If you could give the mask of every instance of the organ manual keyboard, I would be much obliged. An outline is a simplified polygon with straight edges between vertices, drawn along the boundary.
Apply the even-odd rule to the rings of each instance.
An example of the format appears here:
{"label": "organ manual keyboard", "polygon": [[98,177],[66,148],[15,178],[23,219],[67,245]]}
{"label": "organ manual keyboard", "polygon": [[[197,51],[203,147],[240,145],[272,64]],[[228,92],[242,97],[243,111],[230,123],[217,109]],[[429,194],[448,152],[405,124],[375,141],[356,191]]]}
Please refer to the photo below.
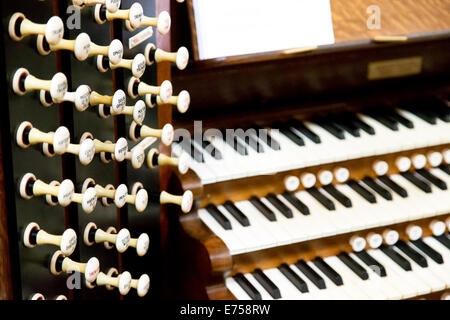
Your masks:
{"label": "organ manual keyboard", "polygon": [[[190,96],[189,112],[184,117],[174,113],[172,154],[177,157],[189,157],[189,171],[174,172],[172,186],[178,194],[191,189],[196,200],[192,212],[170,218],[172,255],[173,295],[181,298],[206,299],[272,300],[287,299],[445,299],[449,288],[450,152],[449,21],[439,13],[447,7],[445,1],[431,3],[408,1],[394,4],[378,3],[382,14],[381,28],[369,28],[369,1],[330,1],[335,43],[260,53],[227,56],[226,52],[237,52],[241,49],[228,42],[227,49],[206,41],[205,25],[212,22],[202,18],[201,1],[193,0],[171,14],[177,19],[188,19],[192,32],[172,26],[176,48],[191,37],[194,62],[183,72],[173,71],[173,93],[188,88]],[[293,37],[294,30],[285,30],[279,36]],[[202,60],[212,51],[218,58]],[[241,5],[230,1],[229,6]]]}

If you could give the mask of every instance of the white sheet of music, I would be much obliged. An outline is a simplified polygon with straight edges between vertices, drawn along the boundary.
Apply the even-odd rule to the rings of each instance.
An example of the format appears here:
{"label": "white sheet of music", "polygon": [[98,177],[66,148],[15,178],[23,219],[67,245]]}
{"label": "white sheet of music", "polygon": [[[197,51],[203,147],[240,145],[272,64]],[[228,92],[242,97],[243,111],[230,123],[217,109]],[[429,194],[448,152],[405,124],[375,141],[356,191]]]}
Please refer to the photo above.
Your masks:
{"label": "white sheet of music", "polygon": [[297,48],[334,43],[334,36],[330,4],[330,0],[193,0],[194,11],[197,33],[197,39],[200,59],[205,59],[245,54]]}

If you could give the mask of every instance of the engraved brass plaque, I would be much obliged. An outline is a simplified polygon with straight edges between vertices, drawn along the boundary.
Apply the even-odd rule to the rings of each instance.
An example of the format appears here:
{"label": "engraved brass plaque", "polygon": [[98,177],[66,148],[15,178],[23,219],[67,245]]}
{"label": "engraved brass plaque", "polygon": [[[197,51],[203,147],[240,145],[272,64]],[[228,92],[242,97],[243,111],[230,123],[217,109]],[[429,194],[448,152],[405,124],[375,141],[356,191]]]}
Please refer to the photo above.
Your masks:
{"label": "engraved brass plaque", "polygon": [[417,56],[415,57],[411,57],[398,59],[378,61],[372,62],[368,64],[367,76],[369,80],[376,80],[389,78],[402,77],[414,75],[422,73],[422,64],[423,60],[422,57]]}

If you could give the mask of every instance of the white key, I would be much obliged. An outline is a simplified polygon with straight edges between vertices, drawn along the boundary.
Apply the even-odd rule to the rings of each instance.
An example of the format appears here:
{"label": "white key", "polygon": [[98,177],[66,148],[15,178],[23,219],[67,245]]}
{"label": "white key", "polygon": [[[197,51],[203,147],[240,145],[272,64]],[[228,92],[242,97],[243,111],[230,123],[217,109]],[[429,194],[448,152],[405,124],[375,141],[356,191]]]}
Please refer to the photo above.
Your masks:
{"label": "white key", "polygon": [[353,253],[350,253],[350,256],[362,266],[366,269],[369,275],[369,280],[376,284],[377,288],[385,294],[387,299],[397,300],[402,298],[403,296],[399,289],[392,283],[386,280],[387,276],[387,271],[385,277],[381,277],[380,275],[376,273],[372,267],[367,266],[358,256]]}
{"label": "white key", "polygon": [[427,260],[428,266],[432,271],[434,273],[441,279],[443,280],[446,285],[446,289],[450,287],[450,265],[445,264],[445,262],[442,264],[438,264],[417,247],[414,246],[414,249],[422,254],[425,258]]}
{"label": "white key", "polygon": [[295,193],[295,196],[299,198],[305,205],[307,205],[310,211],[310,215],[313,216],[321,222],[320,226],[321,230],[321,237],[326,236],[334,235],[340,233],[338,226],[330,219],[328,214],[324,211],[328,211],[320,204],[309,194],[305,191],[300,191]]}
{"label": "white key", "polygon": [[271,268],[263,271],[268,278],[279,288],[281,296],[281,300],[301,300],[310,299],[310,296],[308,299],[308,293],[303,293],[298,290],[277,268]]}
{"label": "white key", "polygon": [[379,250],[369,249],[371,250],[366,251],[375,259],[386,268],[386,277],[383,277],[385,282],[387,282],[396,288],[401,292],[403,299],[407,299],[412,297],[417,296],[418,292],[412,283],[408,282],[405,276],[399,273],[395,268],[391,268],[392,260],[391,260]]}
{"label": "white key", "polygon": [[393,249],[399,254],[409,261],[411,265],[412,271],[416,276],[420,278],[431,288],[432,292],[442,290],[446,287],[445,285],[445,281],[439,278],[428,268],[423,268],[396,247],[394,245]]}
{"label": "white key", "polygon": [[291,209],[293,213],[293,218],[289,220],[291,220],[293,225],[298,231],[298,241],[303,241],[323,236],[322,228],[323,222],[320,218],[313,214],[305,215],[298,210],[285,199],[282,195],[277,195],[278,199]]}
{"label": "white key", "polygon": [[383,283],[380,276],[378,275],[362,261],[353,253],[349,253],[350,256],[364,268],[367,272],[369,276],[369,279],[364,281],[368,281],[372,284],[381,292],[384,294],[386,299],[392,300],[396,300],[401,299],[402,296],[400,292],[394,287],[390,286],[386,283]]}
{"label": "white key", "polygon": [[[380,263],[384,264],[385,268],[388,268],[393,270],[403,277],[404,281],[406,281],[412,285],[417,291],[415,295],[420,295],[427,294],[431,292],[431,288],[420,278],[411,271],[406,271],[403,269],[396,263],[381,251],[380,252],[379,256],[376,251],[377,250],[373,251],[374,257],[376,256]],[[380,258],[384,255],[385,259]]]}
{"label": "white key", "polygon": [[336,188],[350,198],[352,202],[352,206],[354,214],[353,216],[355,221],[360,221],[361,229],[366,228],[370,228],[382,225],[382,221],[377,217],[378,210],[376,206],[370,203],[347,185],[335,185]]}
{"label": "white key", "polygon": [[244,274],[244,275],[247,279],[256,289],[261,294],[262,300],[274,300],[270,294],[265,290],[253,276],[252,274],[248,273]]}
{"label": "white key", "polygon": [[354,286],[350,291],[349,287],[344,286],[344,284],[338,286],[332,281],[313,263],[309,260],[308,264],[313,270],[323,278],[326,286],[328,290],[332,290],[335,294],[337,296],[337,300],[353,300],[358,299],[358,300],[362,299],[363,300],[369,298],[364,293]]}
{"label": "white key", "polygon": [[[269,225],[269,221],[258,211],[254,207],[249,201],[242,201],[234,203],[248,218],[254,230],[258,230],[261,234],[265,234],[266,239],[268,239],[265,246],[261,247],[266,248],[277,246],[280,245],[280,240],[278,236],[279,230],[274,230],[277,228],[272,228],[272,224]],[[265,219],[266,221],[262,220]]]}
{"label": "white key", "polygon": [[349,281],[356,285],[368,295],[370,299],[375,299],[377,300],[382,299],[386,299],[386,297],[383,292],[382,292],[372,283],[367,280],[363,280],[360,278],[350,269],[341,261],[336,257],[329,257],[324,260],[334,269],[343,276],[344,282]]}
{"label": "white key", "polygon": [[211,230],[214,233],[222,239],[232,254],[236,254],[236,252],[241,252],[244,243],[241,239],[237,237],[236,233],[233,233],[232,230],[226,230],[208,213],[206,209],[201,209],[197,211],[200,218]]}
{"label": "white key", "polygon": [[292,221],[294,220],[291,218],[287,218],[277,209],[265,198],[261,198],[260,200],[270,209],[274,212],[276,219],[276,224],[280,226],[286,233],[289,238],[289,243],[295,243],[302,240],[304,237],[299,231],[296,227],[296,226]]}
{"label": "white key", "polygon": [[417,212],[416,210],[417,215],[414,219],[419,219],[436,215],[437,211],[434,204],[427,201],[427,194],[421,190],[413,184],[400,175],[395,174],[390,176],[392,180],[396,182],[405,189],[408,193],[408,198],[411,202],[411,207],[421,208]]}
{"label": "white key", "polygon": [[242,288],[232,277],[229,277],[225,279],[225,282],[226,286],[236,298],[238,300],[251,300],[251,298]]}
{"label": "white key", "polygon": [[264,238],[261,237],[260,234],[253,231],[250,226],[245,227],[240,224],[223,206],[217,206],[218,210],[229,220],[232,227],[232,232],[237,235],[235,236],[242,240],[242,247],[241,252],[245,252],[257,250],[261,247],[261,243],[264,243]]}
{"label": "white key", "polygon": [[306,275],[301,272],[295,265],[296,264],[294,264],[290,265],[290,267],[293,271],[299,275],[306,283],[309,291],[312,295],[314,295],[315,299],[324,300],[336,300],[337,298],[334,293],[326,289],[319,289],[312,281],[308,279]]}

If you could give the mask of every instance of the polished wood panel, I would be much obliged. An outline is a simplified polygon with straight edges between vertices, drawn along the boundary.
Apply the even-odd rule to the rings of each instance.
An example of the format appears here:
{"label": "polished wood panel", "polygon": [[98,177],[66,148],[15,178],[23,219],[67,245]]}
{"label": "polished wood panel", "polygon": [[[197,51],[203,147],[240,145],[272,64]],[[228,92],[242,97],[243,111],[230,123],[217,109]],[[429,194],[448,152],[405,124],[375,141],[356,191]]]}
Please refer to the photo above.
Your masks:
{"label": "polished wood panel", "polygon": [[3,168],[2,141],[0,131],[0,300],[11,299],[13,298],[13,286],[12,282],[10,261],[9,246],[8,229],[7,218],[6,203],[5,184]]}
{"label": "polished wood panel", "polygon": [[[380,35],[386,36],[391,35],[407,35],[437,31],[450,29],[450,0],[355,0],[351,1],[343,0],[331,0],[331,4],[333,24],[336,42],[352,41],[366,39],[371,39]],[[368,6],[378,6],[380,14],[380,28],[371,30],[367,26],[367,22],[371,16],[367,12]]]}

